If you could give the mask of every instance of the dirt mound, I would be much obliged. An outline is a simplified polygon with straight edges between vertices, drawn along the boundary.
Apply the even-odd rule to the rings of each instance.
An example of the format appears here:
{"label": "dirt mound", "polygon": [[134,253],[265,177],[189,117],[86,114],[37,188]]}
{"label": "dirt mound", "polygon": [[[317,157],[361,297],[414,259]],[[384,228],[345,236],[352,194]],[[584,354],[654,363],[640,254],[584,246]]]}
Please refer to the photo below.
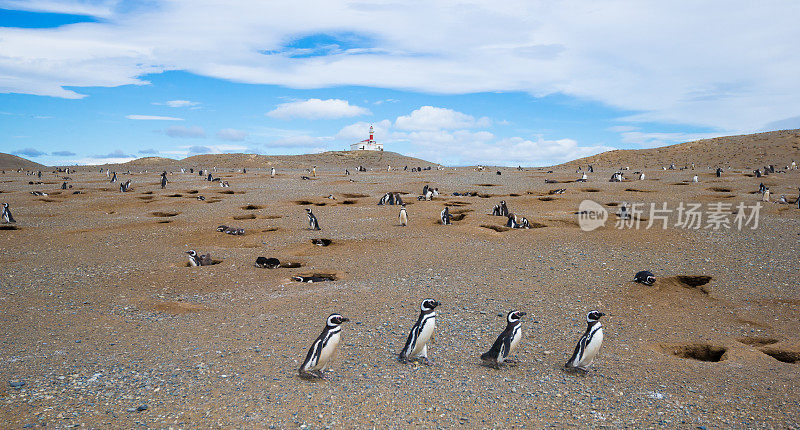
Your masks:
{"label": "dirt mound", "polygon": [[690,166],[693,162],[698,167],[714,166],[740,168],[756,168],[766,165],[772,164],[781,169],[793,158],[797,158],[797,151],[800,146],[800,129],[793,129],[753,134],[721,137],[688,142],[664,147],[633,150],[614,150],[568,162],[560,166],[572,168],[575,166],[591,164],[595,167],[610,167],[617,168],[621,166],[640,167],[657,167],[668,166],[673,162],[677,167]]}
{"label": "dirt mound", "polygon": [[4,153],[0,153],[0,170],[14,170],[18,169],[29,170],[41,170],[47,167],[43,165],[14,155]]}

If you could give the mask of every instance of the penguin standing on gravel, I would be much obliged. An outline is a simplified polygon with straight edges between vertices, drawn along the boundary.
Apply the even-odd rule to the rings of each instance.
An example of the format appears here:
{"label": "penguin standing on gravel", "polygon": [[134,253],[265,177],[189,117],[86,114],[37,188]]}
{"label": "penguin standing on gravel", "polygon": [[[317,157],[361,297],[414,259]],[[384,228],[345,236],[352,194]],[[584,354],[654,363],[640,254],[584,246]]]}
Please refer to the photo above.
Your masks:
{"label": "penguin standing on gravel", "polygon": [[451,215],[447,206],[442,211],[440,215],[441,223],[444,225],[451,225]]}
{"label": "penguin standing on gravel", "polygon": [[404,227],[408,225],[408,217],[405,204],[402,204],[399,215],[399,219],[400,223]]}
{"label": "penguin standing on gravel", "polygon": [[500,203],[500,216],[508,216],[509,212],[508,208],[505,201],[503,199]]}
{"label": "penguin standing on gravel", "polygon": [[405,345],[399,355],[399,361],[405,363],[421,359],[424,364],[429,365],[433,363],[427,358],[427,344],[432,337],[436,326],[436,315],[435,308],[441,304],[433,299],[428,298],[423,301],[420,307],[420,314],[418,319],[411,329],[406,341]]}
{"label": "penguin standing on gravel", "polygon": [[307,215],[309,224],[309,228],[313,230],[321,230],[317,219],[310,208],[306,208]]}
{"label": "penguin standing on gravel", "polygon": [[527,313],[518,311],[512,311],[507,314],[507,325],[504,331],[499,335],[489,351],[480,356],[481,360],[486,364],[499,369],[499,365],[506,361],[511,362],[507,357],[513,353],[523,336],[521,328],[521,317]]}
{"label": "penguin standing on gravel", "polygon": [[117,181],[117,177],[116,172],[114,172],[112,177],[110,181],[111,183],[115,183]]}
{"label": "penguin standing on gravel", "polygon": [[168,181],[167,178],[167,174],[165,170],[161,175],[161,189],[165,189]]}
{"label": "penguin standing on gravel", "polygon": [[350,320],[337,313],[333,313],[326,319],[326,326],[311,346],[304,361],[299,370],[299,377],[310,379],[325,377],[323,373],[328,367],[337,349],[341,339],[341,324]]}
{"label": "penguin standing on gravel", "polygon": [[271,177],[274,178],[276,174],[276,169],[273,167],[271,167]]}
{"label": "penguin standing on gravel", "polygon": [[3,203],[2,216],[3,222],[6,223],[16,223],[16,221],[11,213],[8,203]]}
{"label": "penguin standing on gravel", "polygon": [[603,332],[602,325],[598,320],[606,314],[598,311],[594,310],[588,313],[586,318],[587,322],[587,329],[576,346],[572,356],[564,366],[569,369],[578,369],[585,372],[592,364],[603,342]]}

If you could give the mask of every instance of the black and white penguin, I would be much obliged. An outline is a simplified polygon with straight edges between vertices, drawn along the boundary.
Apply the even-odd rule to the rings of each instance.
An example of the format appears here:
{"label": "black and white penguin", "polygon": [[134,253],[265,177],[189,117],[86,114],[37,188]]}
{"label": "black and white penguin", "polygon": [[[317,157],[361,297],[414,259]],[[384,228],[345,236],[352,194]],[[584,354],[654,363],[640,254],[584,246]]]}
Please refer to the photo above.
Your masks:
{"label": "black and white penguin", "polygon": [[323,276],[315,276],[311,275],[309,276],[293,276],[292,279],[298,282],[305,283],[310,283],[330,281],[333,280],[331,277]]}
{"label": "black and white penguin", "polygon": [[509,212],[508,208],[505,201],[503,199],[500,203],[500,216],[508,216]]}
{"label": "black and white penguin", "polygon": [[117,177],[116,172],[114,172],[112,177],[110,181],[111,183],[115,183],[117,181]]}
{"label": "black and white penguin", "polygon": [[519,223],[519,228],[524,229],[530,229],[531,227],[529,222],[526,217],[521,217],[521,221]]}
{"label": "black and white penguin", "polygon": [[527,313],[518,311],[512,311],[507,314],[507,325],[505,329],[497,338],[489,351],[480,356],[481,360],[486,364],[498,368],[504,361],[514,362],[506,358],[513,353],[523,336],[521,328],[521,317]]}
{"label": "black and white penguin", "polygon": [[420,308],[420,314],[417,321],[412,327],[406,341],[405,345],[399,355],[400,362],[405,363],[412,361],[421,360],[425,364],[432,364],[427,355],[427,344],[432,337],[436,326],[436,315],[435,308],[441,304],[433,299],[429,298],[422,301]]}
{"label": "black and white penguin", "polygon": [[310,208],[306,208],[307,215],[309,224],[309,228],[313,230],[321,230],[317,219]]}
{"label": "black and white penguin", "polygon": [[3,203],[2,218],[4,223],[16,223],[16,221],[13,216],[10,210],[8,203]]}
{"label": "black and white penguin", "polygon": [[202,265],[200,257],[198,255],[195,250],[190,250],[185,252],[189,255],[189,262],[190,266],[197,267]]}
{"label": "black and white penguin", "polygon": [[280,261],[276,258],[258,257],[255,262],[255,266],[261,268],[274,269],[280,267]]}
{"label": "black and white penguin", "polygon": [[598,311],[594,310],[588,313],[586,318],[587,322],[587,329],[577,344],[572,356],[565,364],[565,368],[575,369],[579,369],[585,372],[592,364],[602,344],[603,338],[603,332],[602,325],[598,320],[606,314]]}
{"label": "black and white penguin", "polygon": [[495,216],[500,216],[500,206],[498,205],[494,205],[492,211],[492,215]]}
{"label": "black and white penguin", "polygon": [[404,227],[408,225],[408,217],[407,213],[406,206],[405,204],[402,204],[401,209],[399,214],[399,218],[400,224]]}
{"label": "black and white penguin", "polygon": [[63,182],[61,186],[61,188],[62,190],[66,190],[67,188],[67,182]]}
{"label": "black and white penguin", "polygon": [[514,229],[519,228],[519,225],[514,214],[508,214],[508,219],[506,224],[506,228],[507,227]]}
{"label": "black and white penguin", "polygon": [[219,232],[223,232],[229,228],[229,227],[225,225],[221,225],[217,227],[217,231]]}
{"label": "black and white penguin", "polygon": [[716,177],[721,177],[722,172],[722,168],[718,167],[716,170]]}
{"label": "black and white penguin", "polygon": [[271,167],[271,177],[274,178],[276,174],[276,171],[274,167]]}
{"label": "black and white penguin", "polygon": [[766,190],[766,186],[762,183],[760,183],[759,188],[759,193],[763,194]]}
{"label": "black and white penguin", "polygon": [[328,368],[341,340],[341,324],[350,320],[337,313],[333,313],[326,319],[326,326],[311,346],[304,361],[299,370],[299,377],[306,378],[312,379],[325,377],[323,372]]}
{"label": "black and white penguin", "polygon": [[403,202],[400,194],[398,193],[394,193],[394,204],[397,205],[404,205],[404,202]]}
{"label": "black and white penguin", "polygon": [[442,211],[440,215],[441,224],[446,225],[451,225],[451,215],[447,206]]}
{"label": "black and white penguin", "polygon": [[378,205],[390,205],[394,203],[389,203],[392,197],[391,193],[388,193],[388,192],[384,194],[380,200],[379,199]]}
{"label": "black and white penguin", "polygon": [[654,274],[649,271],[640,271],[635,274],[634,281],[642,284],[650,286],[654,284],[656,280]]}

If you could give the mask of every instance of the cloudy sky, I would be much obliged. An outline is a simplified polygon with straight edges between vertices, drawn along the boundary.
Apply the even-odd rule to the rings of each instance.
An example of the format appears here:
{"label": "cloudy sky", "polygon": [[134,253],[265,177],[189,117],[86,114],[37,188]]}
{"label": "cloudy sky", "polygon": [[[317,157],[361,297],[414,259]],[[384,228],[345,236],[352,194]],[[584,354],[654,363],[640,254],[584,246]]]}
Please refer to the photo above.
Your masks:
{"label": "cloudy sky", "polygon": [[349,144],[364,138],[371,123],[386,149],[447,164],[548,165],[614,148],[654,147],[713,136],[800,127],[800,2],[794,1],[494,1],[248,1],[0,0],[0,152],[14,153],[45,164],[102,163],[153,155],[177,158],[203,153],[240,152],[270,154],[290,154],[347,149]]}

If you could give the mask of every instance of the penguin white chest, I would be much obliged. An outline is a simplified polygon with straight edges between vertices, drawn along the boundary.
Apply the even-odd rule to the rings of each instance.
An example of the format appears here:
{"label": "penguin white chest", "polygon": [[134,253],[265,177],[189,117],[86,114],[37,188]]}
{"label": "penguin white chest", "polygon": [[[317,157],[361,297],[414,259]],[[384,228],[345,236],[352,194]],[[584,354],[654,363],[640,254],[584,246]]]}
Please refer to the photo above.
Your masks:
{"label": "penguin white chest", "polygon": [[418,337],[413,350],[411,353],[411,356],[418,356],[423,350],[429,341],[432,337],[435,329],[435,317],[431,317],[424,321]]}
{"label": "penguin white chest", "polygon": [[590,340],[586,346],[582,359],[580,361],[580,365],[587,365],[593,362],[595,357],[599,351],[603,341],[603,331],[602,326],[596,330]]}
{"label": "penguin white chest", "polygon": [[341,337],[339,332],[338,332],[331,335],[326,345],[322,349],[317,363],[313,370],[318,370],[326,368],[329,362],[336,351],[340,342]]}
{"label": "penguin white chest", "polygon": [[517,326],[513,333],[512,334],[512,338],[509,349],[508,355],[510,355],[514,352],[520,341],[523,336],[522,330],[520,326]]}

